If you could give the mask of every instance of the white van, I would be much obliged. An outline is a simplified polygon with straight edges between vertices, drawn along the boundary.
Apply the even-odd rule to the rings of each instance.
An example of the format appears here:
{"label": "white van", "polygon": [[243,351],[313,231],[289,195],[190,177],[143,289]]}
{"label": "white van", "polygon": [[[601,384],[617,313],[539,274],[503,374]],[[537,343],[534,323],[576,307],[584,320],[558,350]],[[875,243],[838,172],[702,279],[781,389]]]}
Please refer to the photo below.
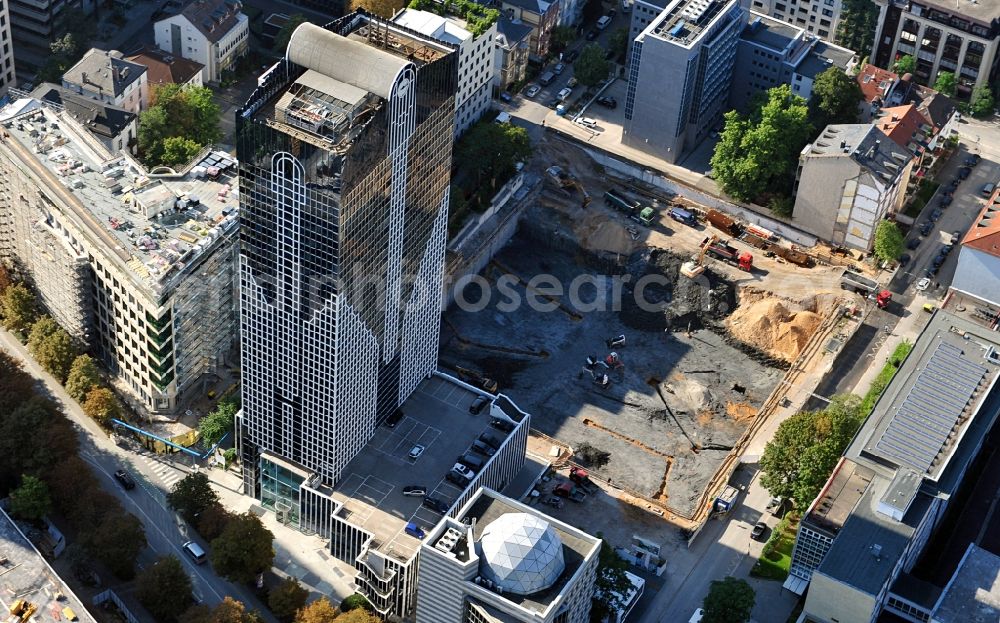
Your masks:
{"label": "white van", "polygon": [[612,20],[610,16],[605,15],[598,19],[596,23],[596,27],[600,30],[604,30],[609,25]]}
{"label": "white van", "polygon": [[694,613],[689,620],[689,623],[700,623],[703,617],[703,610],[699,607]]}
{"label": "white van", "polygon": [[200,546],[200,545],[192,541],[189,541],[183,544],[183,549],[192,559],[197,564],[203,564],[207,558],[206,553]]}

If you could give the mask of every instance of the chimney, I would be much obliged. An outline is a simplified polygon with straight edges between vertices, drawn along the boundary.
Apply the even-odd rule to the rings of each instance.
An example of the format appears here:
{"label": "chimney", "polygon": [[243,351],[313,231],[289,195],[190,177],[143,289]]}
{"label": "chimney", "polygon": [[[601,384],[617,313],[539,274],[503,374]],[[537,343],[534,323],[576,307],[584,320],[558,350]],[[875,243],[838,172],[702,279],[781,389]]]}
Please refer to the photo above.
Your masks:
{"label": "chimney", "polygon": [[81,81],[84,85],[88,83],[88,76],[87,72],[82,72],[81,74],[82,78]]}

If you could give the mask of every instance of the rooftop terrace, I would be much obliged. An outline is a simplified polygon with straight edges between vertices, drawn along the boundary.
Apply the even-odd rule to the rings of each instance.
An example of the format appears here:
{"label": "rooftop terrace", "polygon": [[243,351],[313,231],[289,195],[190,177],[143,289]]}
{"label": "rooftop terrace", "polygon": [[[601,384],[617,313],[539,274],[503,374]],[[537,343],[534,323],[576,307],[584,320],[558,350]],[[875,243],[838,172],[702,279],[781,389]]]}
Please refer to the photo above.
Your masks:
{"label": "rooftop terrace", "polygon": [[685,45],[691,44],[712,21],[732,0],[682,0],[671,5],[651,26],[652,32],[661,37]]}
{"label": "rooftop terrace", "polygon": [[235,231],[239,203],[237,190],[235,158],[220,152],[210,152],[186,173],[180,174],[168,168],[156,168],[151,173],[125,153],[111,155],[76,122],[39,101],[21,99],[0,110],[0,122],[6,130],[4,142],[45,183],[57,202],[68,206],[72,216],[106,248],[109,256],[116,256],[125,270],[157,292],[171,285],[171,280],[192,263],[221,236]]}

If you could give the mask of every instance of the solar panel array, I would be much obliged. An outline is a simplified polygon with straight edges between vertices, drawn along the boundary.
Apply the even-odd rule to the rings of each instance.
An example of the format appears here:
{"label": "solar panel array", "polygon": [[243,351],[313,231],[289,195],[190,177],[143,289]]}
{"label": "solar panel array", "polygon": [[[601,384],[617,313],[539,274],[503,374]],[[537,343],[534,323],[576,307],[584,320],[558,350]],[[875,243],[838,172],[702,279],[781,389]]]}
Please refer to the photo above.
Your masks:
{"label": "solar panel array", "polygon": [[948,441],[949,435],[986,374],[987,368],[965,358],[962,349],[952,344],[940,343],[928,359],[924,368],[917,376],[905,399],[876,444],[876,448],[887,458],[893,459],[921,473],[927,473],[934,464],[935,459]]}

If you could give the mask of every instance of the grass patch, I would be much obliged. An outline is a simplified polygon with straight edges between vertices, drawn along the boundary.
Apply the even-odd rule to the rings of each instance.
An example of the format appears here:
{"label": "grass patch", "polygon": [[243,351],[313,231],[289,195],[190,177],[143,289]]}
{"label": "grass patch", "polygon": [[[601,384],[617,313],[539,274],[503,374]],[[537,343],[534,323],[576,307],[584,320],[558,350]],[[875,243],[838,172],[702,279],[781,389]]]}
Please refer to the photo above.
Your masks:
{"label": "grass patch", "polygon": [[750,571],[750,576],[762,579],[782,581],[787,577],[789,572],[799,519],[796,514],[790,512],[775,526],[763,549],[761,556]]}
{"label": "grass patch", "polygon": [[876,377],[869,389],[863,398],[858,411],[866,416],[871,412],[877,401],[911,350],[913,345],[908,341],[904,341],[898,345],[885,365]]}
{"label": "grass patch", "polygon": [[916,219],[939,187],[938,183],[932,180],[927,179],[923,179],[918,190],[913,199],[904,211],[905,215],[915,218]]}

